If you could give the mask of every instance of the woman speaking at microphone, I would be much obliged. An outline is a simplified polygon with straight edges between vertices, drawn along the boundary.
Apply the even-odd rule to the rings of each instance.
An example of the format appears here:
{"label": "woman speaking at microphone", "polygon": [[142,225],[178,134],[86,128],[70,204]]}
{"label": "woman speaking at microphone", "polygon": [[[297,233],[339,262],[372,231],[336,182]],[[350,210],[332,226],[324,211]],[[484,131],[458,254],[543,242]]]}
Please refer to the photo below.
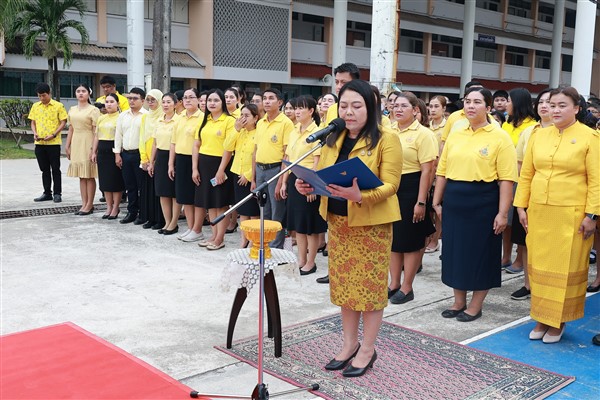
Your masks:
{"label": "woman speaking at microphone", "polygon": [[[368,190],[360,190],[355,177],[352,186],[346,187],[330,184],[327,188],[331,195],[343,200],[322,197],[319,211],[322,217],[327,220],[329,229],[329,272],[331,301],[341,307],[343,338],[342,347],[330,362],[324,367],[329,370],[343,370],[344,377],[360,377],[372,366],[377,358],[375,343],[383,317],[383,310],[387,305],[387,281],[392,239],[392,223],[400,218],[400,210],[396,194],[400,181],[402,165],[402,150],[399,138],[395,133],[378,126],[378,111],[370,84],[361,80],[352,80],[341,87],[339,99],[339,114],[346,124],[346,129],[341,132],[334,132],[327,139],[327,145],[323,147],[317,169],[321,169],[357,156],[383,183],[380,187]],[[311,195],[313,188],[298,178],[295,184],[300,194]],[[363,344],[358,342],[358,330],[361,314],[363,319]]]}

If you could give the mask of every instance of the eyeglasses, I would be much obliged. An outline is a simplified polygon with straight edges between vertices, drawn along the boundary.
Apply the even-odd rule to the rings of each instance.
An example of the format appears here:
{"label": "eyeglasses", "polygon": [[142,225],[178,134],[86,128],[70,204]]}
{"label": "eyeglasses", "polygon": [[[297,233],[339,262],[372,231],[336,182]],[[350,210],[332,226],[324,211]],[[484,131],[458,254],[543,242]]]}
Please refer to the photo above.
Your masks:
{"label": "eyeglasses", "polygon": [[127,97],[127,100],[130,101],[140,101],[141,99],[141,97]]}
{"label": "eyeglasses", "polygon": [[150,98],[146,98],[146,102],[151,103],[153,103],[157,101],[155,98],[149,97]]}
{"label": "eyeglasses", "polygon": [[198,97],[194,96],[185,96],[184,95],[183,100],[190,100],[195,99]]}

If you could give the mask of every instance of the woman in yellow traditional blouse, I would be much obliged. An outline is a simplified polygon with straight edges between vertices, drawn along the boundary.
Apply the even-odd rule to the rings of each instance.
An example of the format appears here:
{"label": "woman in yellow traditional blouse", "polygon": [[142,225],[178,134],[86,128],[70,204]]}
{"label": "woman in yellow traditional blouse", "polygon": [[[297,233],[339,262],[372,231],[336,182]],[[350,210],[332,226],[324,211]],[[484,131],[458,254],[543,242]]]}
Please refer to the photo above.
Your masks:
{"label": "woman in yellow traditional blouse", "polygon": [[[154,137],[158,124],[159,119],[163,116],[162,106],[161,105],[163,94],[159,89],[151,89],[146,95],[145,99],[149,112],[143,115],[140,130],[140,140],[139,144],[140,160],[142,170],[147,172],[154,142]],[[158,230],[162,229],[165,223],[161,210],[159,198],[155,195],[155,180],[151,174],[143,174],[142,183],[140,190],[140,209],[139,218],[146,223],[141,226],[145,229],[149,229]]]}
{"label": "woman in yellow traditional blouse", "polygon": [[[392,237],[392,222],[400,219],[400,213],[396,192],[399,186],[402,166],[402,151],[398,134],[378,126],[378,111],[370,84],[362,80],[352,80],[341,87],[339,99],[339,115],[346,121],[346,129],[338,134],[332,134],[328,137],[326,146],[322,148],[318,168],[324,168],[356,156],[384,183],[380,187],[368,190],[359,190],[356,177],[351,188],[330,184],[328,190],[332,196],[341,197],[343,201],[325,197],[321,198],[320,215],[327,219],[329,230],[329,269],[331,301],[341,307],[343,334],[343,347],[325,367],[329,370],[344,370],[343,377],[361,377],[376,360],[375,343],[383,317],[383,310],[387,305],[387,283]],[[297,178],[296,187],[301,194],[310,195],[313,190],[308,184]],[[363,321],[363,345],[358,342],[358,330],[361,314]]]}
{"label": "woman in yellow traditional blouse", "polygon": [[[287,198],[286,229],[295,233],[298,250],[298,256],[301,275],[307,275],[316,272],[317,268],[315,260],[320,243],[320,234],[326,232],[328,226],[319,214],[320,197],[314,195],[304,196],[299,193],[293,184],[288,186],[288,182],[295,182],[296,176],[291,173],[282,175],[280,194],[282,198]],[[311,96],[301,96],[296,99],[295,117],[298,123],[290,135],[285,157],[289,162],[294,162],[315,146],[306,142],[308,136],[317,131],[320,120],[315,99]],[[316,169],[320,156],[320,148],[308,156],[298,164],[309,169]]]}
{"label": "woman in yellow traditional blouse", "polygon": [[148,174],[154,178],[155,195],[160,197],[160,203],[165,223],[163,228],[158,230],[158,234],[171,235],[178,232],[178,226],[177,224],[180,213],[181,207],[176,201],[175,182],[168,177],[168,164],[171,142],[178,115],[176,114],[175,107],[177,98],[173,93],[166,93],[162,99],[162,107],[163,115],[158,119],[156,129],[153,136],[152,149],[148,166]]}
{"label": "woman in yellow traditional blouse", "polygon": [[[501,234],[507,226],[508,211],[512,197],[512,186],[517,177],[516,152],[508,134],[488,120],[487,116],[492,104],[492,94],[485,88],[473,87],[467,90],[464,100],[464,110],[469,126],[455,131],[448,137],[439,161],[433,202],[433,206],[442,222],[442,282],[454,289],[454,304],[441,313],[444,318],[455,318],[461,322],[471,322],[482,316],[483,303],[490,288],[501,287]],[[472,300],[467,305],[467,291],[473,291]],[[442,198],[444,211],[442,217]]]}
{"label": "woman in yellow traditional blouse", "polygon": [[319,126],[321,128],[326,128],[326,119],[327,113],[330,107],[338,102],[338,99],[336,95],[332,93],[329,93],[322,96],[321,103],[319,107],[319,116],[321,122]]}
{"label": "woman in yellow traditional blouse", "polygon": [[225,90],[224,95],[226,103],[227,110],[230,116],[234,117],[236,119],[240,117],[240,94],[236,88],[230,87]]}
{"label": "woman in yellow traditional blouse", "polygon": [[[192,88],[185,91],[183,98],[184,105],[186,112],[181,115],[177,122],[171,141],[168,172],[169,178],[175,181],[175,186],[176,202],[183,205],[188,229],[177,237],[184,242],[191,241],[197,241],[203,239],[201,230],[193,231],[195,218],[194,195],[195,185],[192,179],[192,154],[194,146],[194,138],[204,118],[204,114],[199,110],[198,93],[197,89]],[[206,212],[202,212],[203,219]]]}
{"label": "woman in yellow traditional blouse", "polygon": [[[235,125],[236,133],[228,137],[224,144],[224,148],[227,152],[235,154],[230,170],[233,175],[234,181],[234,189],[235,203],[239,202],[250,194],[250,183],[252,180],[252,157],[254,149],[254,137],[259,116],[257,106],[253,104],[249,104],[241,107],[241,117],[235,121]],[[240,206],[237,210],[241,221],[258,218],[259,214],[258,202],[251,200]],[[241,231],[241,247],[246,248],[249,242]]]}
{"label": "woman in yellow traditional blouse", "polygon": [[296,102],[296,98],[291,98],[286,102],[284,106],[284,110],[283,110],[286,117],[288,117],[293,124],[295,126],[298,122],[296,119],[295,112]]}
{"label": "woman in yellow traditional blouse", "polygon": [[[225,212],[234,199],[232,178],[229,171],[231,156],[230,152],[225,151],[224,144],[228,136],[235,134],[235,119],[228,114],[223,91],[214,88],[207,96],[207,112],[195,138],[194,145],[192,169],[192,179],[196,185],[194,201],[195,208],[195,215],[200,215],[200,210],[207,209],[211,220],[215,219],[220,214]],[[212,228],[212,234],[210,238],[199,243],[200,247],[205,247],[209,250],[217,250],[224,247],[224,237],[229,221],[225,218]],[[194,231],[201,230],[204,218],[195,217]]]}
{"label": "woman in yellow traditional blouse", "polygon": [[92,162],[97,163],[98,167],[99,185],[100,190],[104,192],[107,208],[106,212],[102,217],[102,219],[116,220],[120,212],[119,207],[121,201],[122,193],[125,188],[121,170],[116,164],[113,151],[117,120],[119,115],[119,99],[116,93],[111,93],[105,96],[105,107],[106,113],[102,115],[98,118],[92,151]]}
{"label": "woman in yellow traditional blouse", "polygon": [[[401,92],[396,97],[394,106],[395,120],[398,125],[398,132],[402,146],[403,156],[402,179],[397,193],[402,219],[393,223],[393,237],[390,270],[390,283],[388,295],[392,304],[402,304],[414,299],[413,282],[423,257],[423,250],[426,244],[426,238],[436,231],[426,210],[426,201],[432,179],[433,165],[438,155],[438,147],[432,132],[417,120],[418,103],[417,98],[412,92]],[[404,279],[401,284],[402,271],[404,271]]]}
{"label": "woman in yellow traditional blouse", "polygon": [[70,108],[68,116],[69,129],[66,144],[66,150],[67,158],[71,161],[67,173],[67,177],[80,177],[80,193],[82,201],[82,205],[79,211],[75,212],[75,215],[90,215],[93,211],[93,203],[96,190],[97,165],[91,161],[92,149],[94,140],[94,136],[97,120],[100,115],[100,111],[90,103],[90,98],[91,90],[86,84],[79,84],[76,89],[75,94],[78,101],[77,105]]}
{"label": "woman in yellow traditional blouse", "polygon": [[554,126],[536,131],[529,141],[522,167],[514,203],[518,210],[520,221],[527,232],[528,268],[531,284],[531,318],[538,322],[528,337],[533,340],[542,339],[545,344],[559,342],[565,329],[565,323],[583,317],[588,271],[588,260],[600,205],[600,167],[598,133],[575,120],[580,109],[578,93],[573,87],[566,87],[551,91],[550,105]]}

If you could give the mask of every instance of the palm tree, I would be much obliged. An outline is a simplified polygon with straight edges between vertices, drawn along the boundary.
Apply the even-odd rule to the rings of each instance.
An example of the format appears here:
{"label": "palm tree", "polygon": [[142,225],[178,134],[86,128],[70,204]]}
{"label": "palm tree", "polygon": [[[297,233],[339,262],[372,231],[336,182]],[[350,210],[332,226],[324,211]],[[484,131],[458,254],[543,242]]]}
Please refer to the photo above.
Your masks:
{"label": "palm tree", "polygon": [[[6,21],[6,36],[9,41],[18,36],[23,36],[23,49],[27,60],[33,57],[36,40],[42,37],[46,38],[46,45],[42,55],[48,59],[48,82],[56,98],[60,98],[58,79],[58,70],[57,59],[60,54],[63,58],[63,68],[68,68],[73,60],[72,44],[66,30],[71,28],[78,32],[81,38],[81,43],[84,47],[89,41],[88,31],[81,21],[67,19],[66,11],[70,9],[78,12],[81,20],[87,8],[83,0],[29,0],[24,2],[20,11],[11,15],[5,15]],[[2,2],[19,2],[19,0],[0,0]]]}

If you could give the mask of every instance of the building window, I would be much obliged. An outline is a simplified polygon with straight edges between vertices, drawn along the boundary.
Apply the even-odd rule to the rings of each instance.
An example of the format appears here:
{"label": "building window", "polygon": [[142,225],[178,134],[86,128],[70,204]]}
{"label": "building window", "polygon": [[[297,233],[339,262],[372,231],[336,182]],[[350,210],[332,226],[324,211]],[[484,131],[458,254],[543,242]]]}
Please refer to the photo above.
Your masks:
{"label": "building window", "polygon": [[353,21],[347,21],[347,37],[346,44],[350,46],[362,47],[371,48],[371,24],[362,23]]}
{"label": "building window", "polygon": [[325,21],[324,17],[315,15],[296,13],[298,12],[292,12],[292,38],[295,39],[305,40],[319,42],[324,42],[324,27]]}
{"label": "building window", "polygon": [[423,33],[418,31],[414,31],[402,29],[400,30],[399,45],[399,51],[403,52],[419,54],[423,54]]}
{"label": "building window", "polygon": [[550,69],[551,56],[550,52],[541,51],[537,50],[535,56],[535,68],[544,69]]}
{"label": "building window", "polygon": [[524,18],[531,18],[531,1],[523,0],[509,0],[508,10],[508,14],[513,15]]}
{"label": "building window", "polygon": [[498,12],[500,8],[500,0],[476,0],[476,7],[484,9],[491,11]]}
{"label": "building window", "polygon": [[476,40],[474,44],[473,59],[476,61],[480,61],[492,63],[496,63],[497,44],[493,43],[489,43],[477,41]]}
{"label": "building window", "polygon": [[106,10],[107,14],[123,16],[126,16],[127,9],[125,1],[107,1],[106,4]]}
{"label": "building window", "polygon": [[432,56],[448,57],[453,58],[462,58],[462,39],[443,35],[432,34]]}
{"label": "building window", "polygon": [[576,10],[568,8],[566,8],[565,11],[565,27],[571,28],[575,28],[576,14]]}
{"label": "building window", "polygon": [[92,82],[93,80],[91,75],[76,74],[68,73],[70,74],[63,73],[59,73],[59,81],[61,98],[75,98],[75,91],[78,85],[82,83],[88,85],[88,87],[92,87]]}
{"label": "building window", "polygon": [[553,23],[554,13],[554,5],[546,3],[539,3],[538,12],[538,20],[542,22],[550,23],[551,24]]}
{"label": "building window", "polygon": [[171,93],[174,93],[179,90],[184,90],[184,80],[182,79],[171,79],[171,84],[170,89]]}
{"label": "building window", "polygon": [[562,57],[562,71],[568,72],[572,72],[572,68],[573,56],[571,55],[563,54]]}
{"label": "building window", "polygon": [[40,72],[27,72],[4,70],[0,70],[0,96],[25,97],[36,97],[35,88],[38,83],[44,82],[44,73]]}
{"label": "building window", "polygon": [[459,4],[463,4],[464,6],[465,1],[463,0],[446,0],[446,1]]}
{"label": "building window", "polygon": [[93,12],[93,13],[97,12],[96,0],[83,0],[83,1],[86,6],[86,11],[89,12]]}
{"label": "building window", "polygon": [[522,66],[528,66],[528,53],[529,53],[528,49],[512,46],[507,46],[506,50],[505,59],[505,63],[509,65]]}
{"label": "building window", "polygon": [[[185,23],[189,23],[188,14],[188,0],[172,0],[172,22]],[[146,19],[153,19],[154,15],[154,6],[155,0],[144,0],[144,15]]]}

